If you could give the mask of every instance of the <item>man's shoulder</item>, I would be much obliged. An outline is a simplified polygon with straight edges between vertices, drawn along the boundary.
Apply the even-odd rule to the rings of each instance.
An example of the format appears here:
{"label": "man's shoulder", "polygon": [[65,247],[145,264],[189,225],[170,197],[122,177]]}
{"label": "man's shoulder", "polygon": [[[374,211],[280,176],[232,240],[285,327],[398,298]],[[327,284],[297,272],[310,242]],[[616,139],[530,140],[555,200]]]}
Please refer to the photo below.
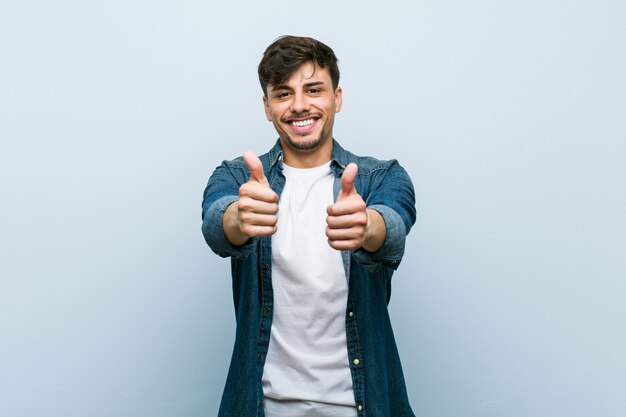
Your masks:
{"label": "man's shoulder", "polygon": [[367,175],[381,170],[388,170],[393,166],[398,164],[396,159],[387,160],[383,159],[379,159],[371,156],[359,156],[355,155],[355,159],[354,161],[359,167],[359,173],[363,175]]}
{"label": "man's shoulder", "polygon": [[[230,170],[235,172],[240,171],[245,175],[249,175],[249,169],[242,156],[239,156],[232,159],[222,161],[222,165]],[[275,161],[278,156],[280,152],[280,148],[276,145],[267,152],[259,155],[258,156],[262,163],[264,170],[266,174],[273,161]]]}
{"label": "man's shoulder", "polygon": [[336,154],[338,162],[344,166],[350,163],[356,163],[359,168],[358,175],[368,175],[383,170],[387,170],[396,165],[399,165],[396,159],[381,159],[367,155],[358,155],[343,148],[337,143],[335,143],[338,148],[338,152]]}
{"label": "man's shoulder", "polygon": [[222,164],[230,168],[235,168],[235,169],[239,168],[243,168],[247,167],[243,159],[243,156],[239,156],[232,159],[226,160],[223,161]]}

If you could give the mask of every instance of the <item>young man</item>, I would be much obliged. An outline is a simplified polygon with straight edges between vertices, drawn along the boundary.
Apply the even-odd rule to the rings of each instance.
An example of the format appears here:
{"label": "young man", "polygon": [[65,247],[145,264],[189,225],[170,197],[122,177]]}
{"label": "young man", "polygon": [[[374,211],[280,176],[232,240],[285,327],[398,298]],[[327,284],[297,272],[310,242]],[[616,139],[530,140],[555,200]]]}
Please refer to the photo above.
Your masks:
{"label": "young man", "polygon": [[258,70],[266,116],[278,132],[279,140],[269,152],[259,157],[250,152],[232,161],[225,161],[214,171],[204,192],[202,232],[211,249],[220,256],[231,257],[234,300],[237,326],[234,350],[219,412],[219,417],[363,417],[414,417],[408,401],[403,375],[387,311],[393,271],[398,267],[404,252],[405,238],[415,221],[415,203],[413,186],[406,172],[397,162],[357,156],[343,149],[332,137],[334,119],[343,104],[336,57],[329,47],[311,38],[286,36],[278,39],[266,49]]}

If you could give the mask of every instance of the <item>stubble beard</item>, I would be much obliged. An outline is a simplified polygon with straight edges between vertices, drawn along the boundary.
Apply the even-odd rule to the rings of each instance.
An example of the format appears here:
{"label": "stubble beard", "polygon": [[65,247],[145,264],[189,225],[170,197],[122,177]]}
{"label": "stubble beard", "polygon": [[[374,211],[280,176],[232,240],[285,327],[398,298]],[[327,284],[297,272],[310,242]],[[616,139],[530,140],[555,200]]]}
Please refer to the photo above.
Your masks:
{"label": "stubble beard", "polygon": [[320,146],[324,142],[323,135],[320,133],[318,137],[309,138],[301,140],[294,140],[290,135],[286,135],[286,141],[289,146],[300,151],[310,151],[314,150]]}
{"label": "stubble beard", "polygon": [[[323,128],[320,132],[317,137],[312,137],[295,135],[291,135],[285,131],[284,140],[288,146],[299,151],[312,151],[323,145],[326,141],[325,135],[327,134]],[[304,113],[294,113],[288,118],[281,120],[284,123],[289,123],[290,120],[298,118],[302,119],[307,117],[314,116],[318,118],[320,122],[323,119],[322,114],[310,112]]]}

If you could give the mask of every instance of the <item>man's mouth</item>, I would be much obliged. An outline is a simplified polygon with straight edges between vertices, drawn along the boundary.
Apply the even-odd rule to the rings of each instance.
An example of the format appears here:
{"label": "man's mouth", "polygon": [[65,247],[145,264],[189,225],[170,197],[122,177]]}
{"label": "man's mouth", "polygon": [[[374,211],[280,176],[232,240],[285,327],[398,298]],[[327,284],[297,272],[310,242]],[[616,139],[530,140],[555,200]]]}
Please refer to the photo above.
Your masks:
{"label": "man's mouth", "polygon": [[294,121],[291,122],[293,126],[298,127],[302,127],[310,125],[314,123],[315,119],[311,118],[311,119],[302,120]]}
{"label": "man's mouth", "polygon": [[287,124],[288,123],[296,133],[297,132],[303,133],[313,129],[317,122],[320,117],[312,116],[305,118],[299,118],[295,120],[288,120]]}

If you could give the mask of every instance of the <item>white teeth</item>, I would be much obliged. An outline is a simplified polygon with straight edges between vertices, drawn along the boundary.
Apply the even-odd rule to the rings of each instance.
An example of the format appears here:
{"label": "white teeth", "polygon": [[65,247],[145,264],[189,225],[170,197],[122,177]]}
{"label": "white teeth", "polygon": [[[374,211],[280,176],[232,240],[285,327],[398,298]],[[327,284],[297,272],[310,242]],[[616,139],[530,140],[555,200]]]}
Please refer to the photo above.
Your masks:
{"label": "white teeth", "polygon": [[303,127],[311,124],[315,121],[312,119],[306,119],[308,120],[300,121],[294,121],[293,124],[294,126],[299,127]]}

